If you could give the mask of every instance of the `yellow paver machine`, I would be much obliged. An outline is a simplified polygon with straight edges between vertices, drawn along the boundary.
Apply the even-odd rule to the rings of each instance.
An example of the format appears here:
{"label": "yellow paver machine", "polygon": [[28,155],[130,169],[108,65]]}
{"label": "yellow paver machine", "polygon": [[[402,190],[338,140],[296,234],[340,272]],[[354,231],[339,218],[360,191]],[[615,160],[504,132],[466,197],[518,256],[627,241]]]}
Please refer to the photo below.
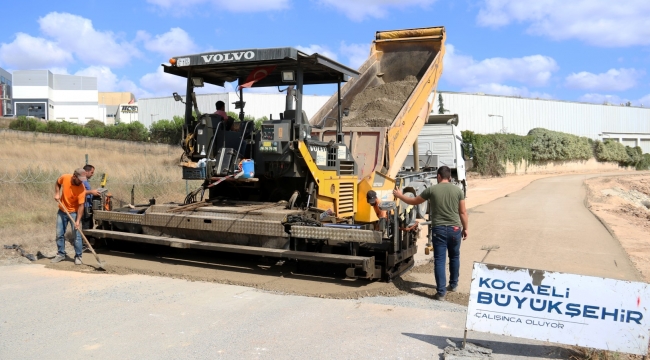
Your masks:
{"label": "yellow paver machine", "polygon": [[[85,233],[98,240],[141,242],[183,248],[256,255],[301,262],[335,263],[347,266],[346,276],[389,280],[412,266],[419,229],[416,220],[416,209],[394,201],[392,190],[398,187],[417,195],[413,188],[404,189],[408,179],[426,176],[422,171],[402,172],[402,163],[412,148],[431,110],[433,96],[442,71],[445,35],[443,27],[377,32],[366,61],[359,72],[319,54],[307,54],[292,47],[223,51],[174,57],[164,66],[164,72],[188,79],[185,99],[174,93],[176,100],[186,103],[181,164],[184,179],[202,180],[201,187],[190,193],[182,204],[149,205],[107,210],[99,203],[93,214],[98,227]],[[246,87],[286,87],[285,110],[256,127],[253,121],[245,121]],[[199,111],[194,90],[207,83],[222,86],[230,82],[238,84],[239,101],[235,103],[240,119]],[[351,107],[358,116],[373,119],[354,99],[362,96],[392,105],[396,112],[378,114],[389,120],[379,126],[371,121],[363,125],[344,126]],[[303,109],[303,93],[305,86],[335,83],[338,92],[309,120]],[[383,98],[367,91],[397,83],[405,89],[401,98]]]}

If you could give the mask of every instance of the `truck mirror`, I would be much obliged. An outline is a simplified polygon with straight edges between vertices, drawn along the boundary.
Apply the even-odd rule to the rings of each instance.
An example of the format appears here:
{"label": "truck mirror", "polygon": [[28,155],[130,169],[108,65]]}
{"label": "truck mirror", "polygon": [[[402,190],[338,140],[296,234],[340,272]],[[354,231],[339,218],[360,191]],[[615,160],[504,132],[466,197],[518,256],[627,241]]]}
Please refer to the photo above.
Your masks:
{"label": "truck mirror", "polygon": [[473,160],[474,156],[474,149],[473,144],[469,143],[471,144],[468,144],[469,152],[469,159],[472,160]]}
{"label": "truck mirror", "polygon": [[181,101],[182,103],[182,97],[176,92],[174,92],[173,95],[174,100],[177,101]]}

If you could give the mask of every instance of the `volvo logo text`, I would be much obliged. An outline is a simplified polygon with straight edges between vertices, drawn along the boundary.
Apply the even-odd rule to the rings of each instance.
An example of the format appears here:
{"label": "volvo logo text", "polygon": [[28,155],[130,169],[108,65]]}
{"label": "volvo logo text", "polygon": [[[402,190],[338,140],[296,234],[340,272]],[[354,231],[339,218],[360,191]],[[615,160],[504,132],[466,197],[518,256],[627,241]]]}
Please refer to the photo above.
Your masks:
{"label": "volvo logo text", "polygon": [[205,63],[216,62],[214,63],[222,62],[239,61],[243,58],[247,60],[251,60],[255,57],[255,53],[252,51],[242,51],[240,52],[221,53],[206,55],[201,55]]}

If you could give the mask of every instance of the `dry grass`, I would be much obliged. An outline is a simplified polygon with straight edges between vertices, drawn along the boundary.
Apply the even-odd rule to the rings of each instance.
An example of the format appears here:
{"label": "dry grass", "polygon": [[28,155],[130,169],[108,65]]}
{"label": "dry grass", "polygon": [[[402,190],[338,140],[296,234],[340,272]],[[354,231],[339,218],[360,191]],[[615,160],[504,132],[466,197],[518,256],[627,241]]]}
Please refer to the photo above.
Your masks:
{"label": "dry grass", "polygon": [[[72,173],[74,169],[84,165],[86,153],[90,163],[97,168],[91,182],[92,188],[98,187],[103,173],[108,175],[107,187],[114,196],[118,206],[121,199],[125,204],[130,202],[132,188],[136,203],[147,203],[151,197],[155,197],[158,203],[175,201],[182,202],[186,194],[186,182],[182,180],[181,170],[177,165],[182,150],[178,147],[50,134],[43,134],[0,130],[0,204],[4,204],[0,209],[0,245],[20,244],[27,251],[34,254],[40,250],[45,253],[54,251],[56,203],[53,198],[55,181],[61,174]],[[15,257],[15,251],[1,249],[0,258]],[[196,182],[189,182],[190,191],[200,185]]]}
{"label": "dry grass", "polygon": [[4,129],[8,128],[10,123],[14,120],[16,119],[14,118],[0,118],[0,129]]}

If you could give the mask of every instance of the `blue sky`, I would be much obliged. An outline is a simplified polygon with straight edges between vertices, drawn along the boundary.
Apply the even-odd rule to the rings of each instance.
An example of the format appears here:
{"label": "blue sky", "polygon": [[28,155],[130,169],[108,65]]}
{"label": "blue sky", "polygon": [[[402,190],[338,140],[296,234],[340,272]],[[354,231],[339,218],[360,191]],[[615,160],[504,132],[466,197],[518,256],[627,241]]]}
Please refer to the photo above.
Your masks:
{"label": "blue sky", "polygon": [[[309,53],[320,52],[355,68],[365,59],[375,31],[432,26],[445,26],[447,30],[447,49],[444,72],[438,90],[474,92],[602,103],[606,101],[617,104],[629,101],[636,105],[650,105],[650,0],[630,0],[619,3],[601,0],[385,0],[184,0],[99,1],[93,0],[56,2],[36,0],[2,4],[3,19],[0,23],[0,67],[10,71],[20,69],[49,69],[56,73],[98,76],[100,91],[132,91],[138,98],[160,96],[183,91],[182,80],[162,73],[160,65],[172,56],[216,50],[286,46],[296,46]],[[329,95],[331,89],[319,87],[305,92]],[[205,92],[218,92],[232,89],[208,87]]]}

